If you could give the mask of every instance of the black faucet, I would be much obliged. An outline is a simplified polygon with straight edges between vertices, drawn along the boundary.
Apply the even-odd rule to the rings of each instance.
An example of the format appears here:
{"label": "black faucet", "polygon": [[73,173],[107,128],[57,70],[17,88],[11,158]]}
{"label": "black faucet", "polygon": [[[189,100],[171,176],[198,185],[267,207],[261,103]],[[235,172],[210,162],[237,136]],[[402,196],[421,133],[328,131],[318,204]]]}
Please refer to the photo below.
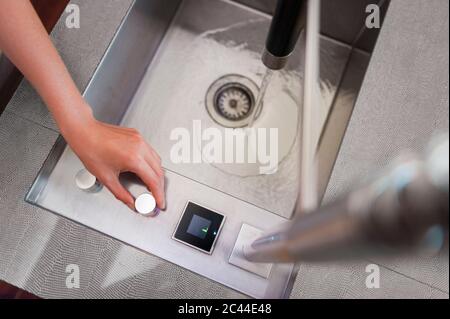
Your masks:
{"label": "black faucet", "polygon": [[263,63],[270,69],[275,70],[279,70],[284,68],[290,56],[294,50],[301,33],[306,25],[307,0],[278,0],[276,10],[271,25],[262,59]]}

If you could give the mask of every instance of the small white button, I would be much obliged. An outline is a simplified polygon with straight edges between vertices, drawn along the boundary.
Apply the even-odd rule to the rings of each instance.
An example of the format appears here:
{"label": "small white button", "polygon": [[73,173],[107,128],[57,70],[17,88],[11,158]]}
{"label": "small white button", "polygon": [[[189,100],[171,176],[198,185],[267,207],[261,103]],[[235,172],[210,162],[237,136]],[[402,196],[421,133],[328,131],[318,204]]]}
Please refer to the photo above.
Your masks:
{"label": "small white button", "polygon": [[148,193],[144,193],[137,197],[135,201],[135,205],[136,211],[140,214],[147,216],[155,216],[158,214],[158,210],[156,206],[156,201],[152,194]]}
{"label": "small white button", "polygon": [[85,169],[81,169],[76,175],[75,180],[77,187],[84,191],[89,192],[95,192],[100,190],[101,186],[100,184],[97,180],[95,176],[90,173]]}
{"label": "small white button", "polygon": [[266,279],[269,278],[272,268],[273,264],[265,263],[254,263],[247,260],[244,252],[243,247],[250,244],[263,235],[263,231],[244,223],[242,226],[237,239],[231,255],[229,259],[229,263],[245,270],[249,272],[254,273]]}

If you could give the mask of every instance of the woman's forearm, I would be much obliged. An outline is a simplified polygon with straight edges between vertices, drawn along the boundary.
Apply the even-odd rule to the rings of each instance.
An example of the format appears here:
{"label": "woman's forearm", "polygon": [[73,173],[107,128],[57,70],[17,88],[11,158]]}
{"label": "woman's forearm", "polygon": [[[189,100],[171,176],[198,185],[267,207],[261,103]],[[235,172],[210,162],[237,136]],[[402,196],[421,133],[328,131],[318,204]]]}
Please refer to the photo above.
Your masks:
{"label": "woman's forearm", "polygon": [[93,120],[91,109],[84,101],[60,56],[56,50],[39,18],[29,0],[0,0],[0,48],[32,84],[45,102],[53,115],[63,135],[71,135],[74,128],[85,122]]}

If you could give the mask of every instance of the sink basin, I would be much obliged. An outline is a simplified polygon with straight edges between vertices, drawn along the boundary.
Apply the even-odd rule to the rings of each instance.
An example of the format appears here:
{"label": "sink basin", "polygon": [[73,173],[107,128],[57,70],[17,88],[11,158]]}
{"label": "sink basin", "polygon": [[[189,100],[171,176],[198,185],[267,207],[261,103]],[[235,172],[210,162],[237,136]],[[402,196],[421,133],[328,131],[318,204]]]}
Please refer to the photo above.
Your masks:
{"label": "sink basin", "polygon": [[[260,60],[270,20],[269,15],[231,1],[221,0],[135,0],[84,94],[98,120],[138,129],[161,156],[167,179],[167,210],[155,218],[145,218],[134,213],[116,200],[106,189],[94,194],[83,192],[76,187],[74,177],[84,166],[60,137],[27,195],[27,201],[162,258],[253,297],[283,297],[289,293],[289,285],[293,277],[294,265],[275,265],[267,279],[232,265],[228,261],[242,225],[246,224],[263,231],[285,223],[292,217],[298,195],[299,147],[298,133],[302,96],[303,70],[303,48],[298,48],[286,69],[274,75],[261,111],[255,123],[255,128],[278,128],[279,146],[277,153],[278,168],[274,174],[260,174],[253,165],[197,163],[175,163],[171,157],[174,144],[173,132],[182,128],[195,137],[196,124],[224,132],[225,127],[212,117],[206,106],[208,91],[216,80],[231,75],[243,77],[258,87],[266,71]],[[342,108],[335,102],[352,106],[360,83],[363,63],[348,63],[353,48],[322,35],[320,81],[322,92],[319,125],[324,126],[334,117],[341,119],[338,129],[343,133],[352,108]],[[171,239],[187,201],[192,201],[227,216],[221,234],[210,256]],[[339,147],[327,147],[327,152],[321,151],[320,147],[331,143],[338,144],[334,135],[325,129],[319,148],[326,174],[321,177],[325,184]],[[121,178],[125,186],[136,196],[146,191],[144,185],[130,174]],[[343,93],[338,90],[349,65],[360,71]],[[190,145],[192,152],[202,147],[195,138]]]}
{"label": "sink basin", "polygon": [[[260,59],[270,21],[267,15],[237,6],[225,1],[202,1],[183,2],[154,59],[145,74],[122,122],[124,126],[137,127],[161,155],[165,168],[284,217],[289,218],[293,212],[298,192],[298,182],[299,144],[296,138],[302,97],[302,48],[297,49],[287,69],[273,75],[260,116],[253,127],[258,128],[278,128],[278,169],[275,174],[261,175],[254,165],[237,164],[181,163],[174,163],[170,156],[174,143],[171,139],[171,133],[178,128],[186,129],[190,136],[194,136],[193,128],[197,122],[203,128],[216,128],[223,131],[206,110],[205,97],[211,85],[218,79],[231,74],[235,74],[245,77],[259,85],[266,70]],[[329,108],[349,52],[348,47],[340,46],[329,40],[323,39],[322,61],[327,61],[322,76],[324,88],[324,109]],[[201,146],[197,141],[191,141],[190,155]],[[322,122],[326,115],[323,110]]]}

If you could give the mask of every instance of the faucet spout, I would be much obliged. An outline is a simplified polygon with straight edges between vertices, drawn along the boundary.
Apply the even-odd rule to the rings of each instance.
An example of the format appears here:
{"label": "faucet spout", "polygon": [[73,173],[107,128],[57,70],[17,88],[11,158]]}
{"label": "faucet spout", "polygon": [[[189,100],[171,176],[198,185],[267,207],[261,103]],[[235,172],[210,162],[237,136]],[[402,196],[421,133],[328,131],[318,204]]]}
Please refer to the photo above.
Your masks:
{"label": "faucet spout", "polygon": [[267,39],[266,46],[262,56],[263,63],[270,69],[275,70],[279,70],[284,68],[290,56],[294,50],[301,33],[306,24],[306,0],[278,0],[276,9]]}

